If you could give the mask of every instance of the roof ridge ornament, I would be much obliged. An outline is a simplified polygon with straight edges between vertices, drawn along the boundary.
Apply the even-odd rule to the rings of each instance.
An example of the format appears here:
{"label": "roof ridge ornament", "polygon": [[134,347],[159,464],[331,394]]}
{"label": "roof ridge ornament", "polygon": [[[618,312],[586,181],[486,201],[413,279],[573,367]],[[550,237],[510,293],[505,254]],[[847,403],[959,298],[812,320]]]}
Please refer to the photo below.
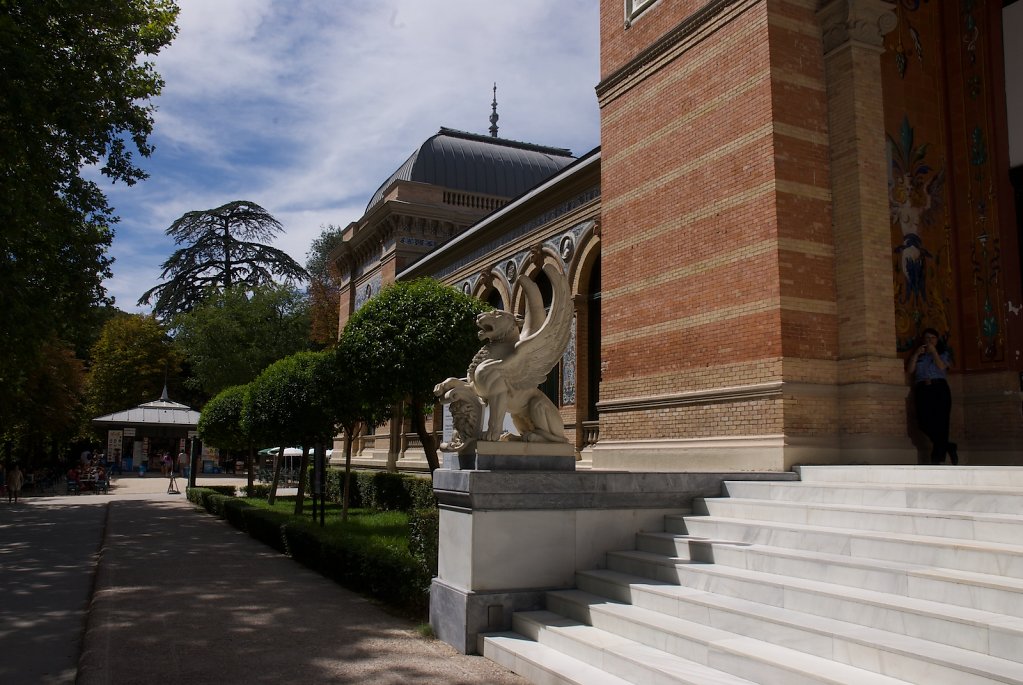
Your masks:
{"label": "roof ridge ornament", "polygon": [[489,129],[491,137],[498,138],[498,127],[497,123],[499,116],[497,113],[496,88],[496,82],[494,82],[493,87],[492,113],[489,118],[491,125]]}

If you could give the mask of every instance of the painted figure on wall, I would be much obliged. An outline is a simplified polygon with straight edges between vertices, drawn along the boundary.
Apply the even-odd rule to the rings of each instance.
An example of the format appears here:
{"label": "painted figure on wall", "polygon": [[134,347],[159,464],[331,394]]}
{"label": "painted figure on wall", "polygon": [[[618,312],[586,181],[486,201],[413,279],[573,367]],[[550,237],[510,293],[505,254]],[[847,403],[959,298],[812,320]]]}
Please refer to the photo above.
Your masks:
{"label": "painted figure on wall", "polygon": [[900,349],[903,341],[912,342],[925,322],[947,330],[947,316],[941,285],[934,277],[943,261],[942,256],[946,251],[943,218],[945,173],[943,168],[933,169],[928,159],[928,143],[916,144],[908,118],[904,116],[897,140],[890,135],[886,136],[889,161],[889,202],[896,262],[896,288]]}

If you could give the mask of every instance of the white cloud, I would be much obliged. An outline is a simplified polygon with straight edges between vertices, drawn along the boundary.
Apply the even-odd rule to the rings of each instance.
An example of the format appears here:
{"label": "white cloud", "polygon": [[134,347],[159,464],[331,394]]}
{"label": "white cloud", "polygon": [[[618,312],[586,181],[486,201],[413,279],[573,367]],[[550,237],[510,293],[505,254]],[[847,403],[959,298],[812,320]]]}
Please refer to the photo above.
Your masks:
{"label": "white cloud", "polygon": [[122,218],[112,252],[117,261],[108,287],[122,308],[130,309],[143,291],[159,282],[160,264],[175,248],[162,232],[181,214],[242,198],[259,203],[277,217],[288,231],[276,244],[302,263],[322,224],[345,225],[359,217],[373,191],[424,140],[444,125],[485,134],[489,125],[491,85],[497,81],[501,137],[571,148],[577,156],[599,144],[595,87],[598,77],[598,7],[590,0],[516,0],[396,0],[368,3],[310,0],[180,0],[179,38],[155,60],[167,84],[156,104],[155,156],[144,163],[152,178],[133,188],[114,187],[110,197]]}

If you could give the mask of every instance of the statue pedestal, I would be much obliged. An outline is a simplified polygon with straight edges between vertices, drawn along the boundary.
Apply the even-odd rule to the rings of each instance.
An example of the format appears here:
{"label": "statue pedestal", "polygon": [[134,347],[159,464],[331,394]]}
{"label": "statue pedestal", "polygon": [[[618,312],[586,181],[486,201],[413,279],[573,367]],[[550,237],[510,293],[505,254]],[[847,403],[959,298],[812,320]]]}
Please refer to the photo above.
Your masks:
{"label": "statue pedestal", "polygon": [[452,470],[511,471],[574,471],[576,459],[574,447],[568,443],[534,443],[515,441],[478,441],[475,453],[459,454],[445,453],[442,468]]}
{"label": "statue pedestal", "polygon": [[605,567],[607,551],[634,549],[636,532],[664,530],[664,515],[688,513],[694,497],[719,496],[724,479],[795,479],[795,474],[745,472],[738,474],[702,473],[644,473],[573,471],[437,469],[432,477],[440,511],[438,573],[430,589],[430,622],[437,637],[464,653],[476,653],[479,634],[510,629],[512,612],[543,608],[545,590],[574,587],[576,571]]}

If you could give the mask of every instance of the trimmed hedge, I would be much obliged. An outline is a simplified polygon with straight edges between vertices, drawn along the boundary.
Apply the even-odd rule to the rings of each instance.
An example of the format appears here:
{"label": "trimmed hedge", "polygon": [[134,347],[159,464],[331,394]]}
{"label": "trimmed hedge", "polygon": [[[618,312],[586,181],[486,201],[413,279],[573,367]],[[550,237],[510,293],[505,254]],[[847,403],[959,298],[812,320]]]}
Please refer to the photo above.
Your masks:
{"label": "trimmed hedge", "polygon": [[435,507],[416,509],[409,513],[409,552],[429,570],[432,576],[436,576],[438,572],[439,544],[439,510]]}
{"label": "trimmed hedge", "polygon": [[[410,512],[416,509],[436,508],[436,502],[431,479],[408,474],[379,471],[352,471],[349,500],[351,508],[370,508],[385,511],[399,511]],[[327,474],[326,487],[328,500],[341,503],[344,484],[344,471],[340,469],[330,469]]]}
{"label": "trimmed hedge", "polygon": [[[222,518],[253,537],[352,590],[369,595],[411,616],[425,617],[428,611],[430,584],[437,568],[437,529],[438,513],[436,508],[409,511],[410,531],[409,551],[390,545],[384,546],[356,537],[327,538],[319,526],[310,521],[296,519],[291,515],[254,506],[245,501],[205,488],[196,487],[187,489],[187,498],[210,513]],[[374,501],[389,502],[413,502],[411,493],[417,486],[402,487],[389,478],[383,491],[387,494],[373,496]],[[372,477],[359,479],[362,486],[374,485]]]}

